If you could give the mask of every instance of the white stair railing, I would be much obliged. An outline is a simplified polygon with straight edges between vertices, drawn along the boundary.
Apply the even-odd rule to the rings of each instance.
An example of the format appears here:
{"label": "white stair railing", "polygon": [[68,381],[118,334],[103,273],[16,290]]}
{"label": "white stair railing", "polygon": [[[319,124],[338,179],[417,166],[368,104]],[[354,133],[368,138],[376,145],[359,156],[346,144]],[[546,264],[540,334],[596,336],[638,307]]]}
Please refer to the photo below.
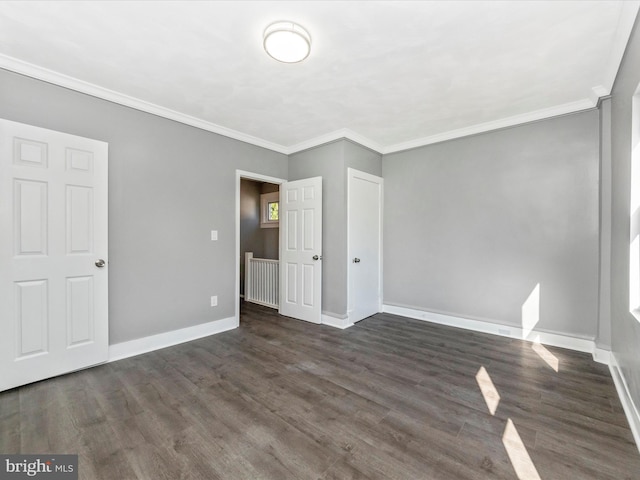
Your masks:
{"label": "white stair railing", "polygon": [[279,305],[279,261],[275,260],[256,258],[253,257],[253,252],[245,252],[245,301],[250,302],[277,309]]}

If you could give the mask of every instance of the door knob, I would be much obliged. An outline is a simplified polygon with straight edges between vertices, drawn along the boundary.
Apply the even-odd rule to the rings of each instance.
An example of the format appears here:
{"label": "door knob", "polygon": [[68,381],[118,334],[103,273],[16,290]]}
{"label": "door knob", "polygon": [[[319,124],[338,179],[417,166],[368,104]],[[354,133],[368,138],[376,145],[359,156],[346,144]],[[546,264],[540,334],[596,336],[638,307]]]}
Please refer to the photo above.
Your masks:
{"label": "door knob", "polygon": [[315,261],[322,259],[322,256],[315,255],[311,258]]}
{"label": "door knob", "polygon": [[105,266],[106,262],[102,259],[98,259],[95,263],[96,267],[101,268],[103,268]]}
{"label": "door knob", "polygon": [[356,257],[356,258],[353,259],[353,263],[360,263],[361,260],[360,259]]}

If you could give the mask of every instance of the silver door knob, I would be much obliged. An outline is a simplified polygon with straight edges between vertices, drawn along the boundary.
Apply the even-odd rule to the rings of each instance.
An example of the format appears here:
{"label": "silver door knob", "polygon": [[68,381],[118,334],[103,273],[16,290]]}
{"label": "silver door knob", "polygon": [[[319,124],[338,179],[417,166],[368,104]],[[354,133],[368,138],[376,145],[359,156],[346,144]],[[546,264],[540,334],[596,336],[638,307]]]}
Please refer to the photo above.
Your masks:
{"label": "silver door knob", "polygon": [[361,260],[360,259],[356,257],[356,258],[353,259],[353,263],[360,263]]}
{"label": "silver door knob", "polygon": [[98,259],[95,263],[96,267],[101,268],[103,268],[105,266],[106,262],[102,259]]}
{"label": "silver door knob", "polygon": [[311,258],[315,261],[322,259],[322,256],[315,255]]}

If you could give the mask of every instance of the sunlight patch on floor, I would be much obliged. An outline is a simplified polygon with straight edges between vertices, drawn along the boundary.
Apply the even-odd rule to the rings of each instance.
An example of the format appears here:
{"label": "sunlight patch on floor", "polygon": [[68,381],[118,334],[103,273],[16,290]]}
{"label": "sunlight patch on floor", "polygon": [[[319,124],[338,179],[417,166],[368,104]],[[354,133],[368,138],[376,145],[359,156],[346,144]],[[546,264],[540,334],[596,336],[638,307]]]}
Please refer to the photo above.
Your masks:
{"label": "sunlight patch on floor", "polygon": [[489,410],[489,411],[494,416],[500,401],[500,396],[490,376],[483,365],[481,366],[475,377],[482,394]]}
{"label": "sunlight patch on floor", "polygon": [[539,335],[536,340],[533,341],[532,347],[533,351],[538,354],[543,361],[556,372],[560,371],[559,370],[559,359],[552,353],[543,345],[539,341]]}
{"label": "sunlight patch on floor", "polygon": [[536,468],[512,420],[508,419],[502,439],[503,443],[513,467],[519,480],[541,480]]}

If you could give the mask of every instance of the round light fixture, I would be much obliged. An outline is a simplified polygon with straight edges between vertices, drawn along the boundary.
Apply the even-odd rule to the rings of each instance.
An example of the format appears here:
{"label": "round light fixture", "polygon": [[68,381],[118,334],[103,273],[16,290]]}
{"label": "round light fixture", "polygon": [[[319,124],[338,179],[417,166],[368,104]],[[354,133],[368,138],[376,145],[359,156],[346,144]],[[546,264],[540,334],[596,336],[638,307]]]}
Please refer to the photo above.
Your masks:
{"label": "round light fixture", "polygon": [[294,63],[302,61],[309,55],[311,46],[311,38],[308,32],[302,26],[290,21],[282,21],[271,24],[264,30],[264,40],[263,45],[266,52],[274,59],[286,63]]}

